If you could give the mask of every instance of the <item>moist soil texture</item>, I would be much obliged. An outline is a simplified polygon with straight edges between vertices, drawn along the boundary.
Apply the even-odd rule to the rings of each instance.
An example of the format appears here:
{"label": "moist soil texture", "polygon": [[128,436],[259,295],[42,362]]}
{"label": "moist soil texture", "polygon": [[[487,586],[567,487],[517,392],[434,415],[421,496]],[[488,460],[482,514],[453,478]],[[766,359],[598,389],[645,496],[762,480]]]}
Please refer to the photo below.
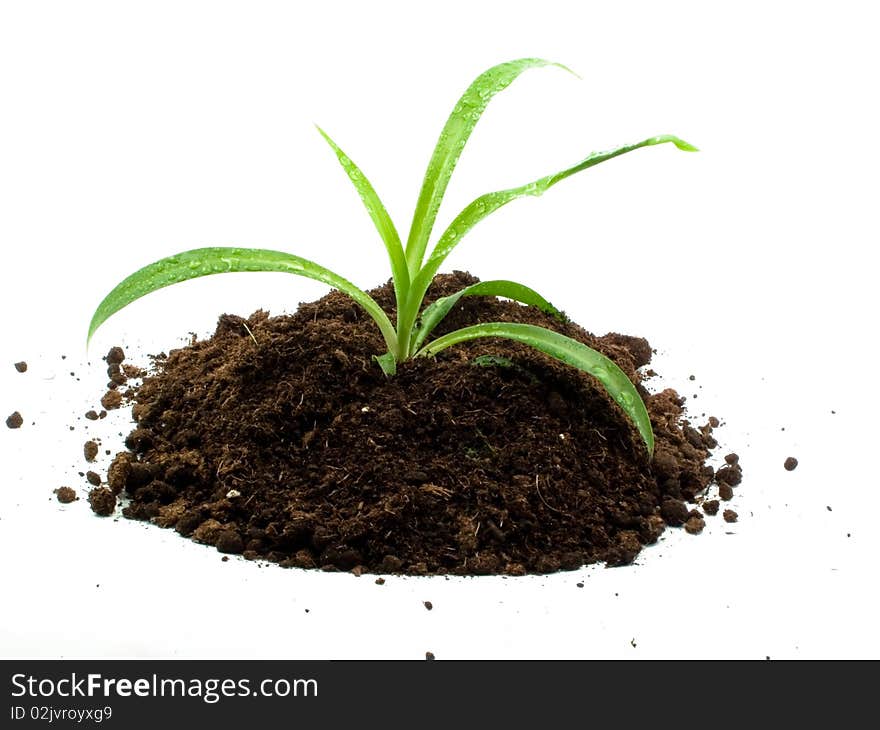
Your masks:
{"label": "moist soil texture", "polygon": [[[697,427],[685,418],[682,399],[673,389],[651,394],[641,384],[653,351],[645,339],[616,334],[595,337],[572,322],[558,320],[535,309],[492,298],[464,298],[438,327],[435,335],[479,322],[508,321],[542,325],[577,339],[612,358],[640,388],[651,416],[657,443],[652,461],[632,425],[599,385],[588,376],[523,345],[505,340],[478,340],[399,365],[397,375],[388,379],[372,358],[385,349],[374,323],[344,295],[334,292],[287,315],[272,317],[260,310],[247,318],[223,314],[212,337],[156,357],[142,383],[127,390],[136,426],[107,472],[108,486],[89,495],[96,510],[106,514],[113,495],[123,496],[123,515],[157,524],[225,552],[273,561],[287,567],[411,574],[505,574],[547,573],[591,563],[628,564],[669,525],[702,531],[703,515],[686,502],[701,502],[717,476],[706,461],[717,444],[712,434],[717,418]],[[438,276],[425,301],[432,301],[478,281],[467,273]],[[727,493],[740,482],[738,459],[719,475]],[[391,283],[370,292],[384,309],[394,315]]]}

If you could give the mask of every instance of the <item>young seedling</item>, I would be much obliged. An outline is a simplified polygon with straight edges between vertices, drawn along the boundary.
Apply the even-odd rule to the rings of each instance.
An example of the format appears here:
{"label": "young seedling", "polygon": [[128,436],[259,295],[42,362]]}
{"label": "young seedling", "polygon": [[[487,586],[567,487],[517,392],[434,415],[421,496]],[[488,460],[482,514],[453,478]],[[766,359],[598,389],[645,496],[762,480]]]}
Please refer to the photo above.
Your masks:
{"label": "young seedling", "polygon": [[679,150],[692,151],[697,149],[673,135],[656,136],[607,151],[595,152],[568,168],[521,186],[480,195],[459,213],[440,236],[426,260],[428,244],[447,185],[468,138],[491,99],[527,69],[548,66],[566,67],[536,58],[524,58],[500,64],[481,73],[458,100],[441,133],[426,172],[405,246],[377,193],[362,171],[321,128],[317,129],[332,149],[360,196],[384,243],[390,261],[397,311],[395,324],[373,298],[349,281],[321,265],[292,254],[273,250],[228,247],[197,248],[155,261],[120,282],[100,303],[90,323],[88,339],[106,319],[135,300],[162,287],[210,274],[251,271],[292,273],[320,281],[348,295],[372,317],[382,334],[388,351],[374,357],[387,376],[393,376],[399,363],[415,357],[432,356],[453,345],[478,338],[504,338],[522,342],[595,377],[634,424],[652,455],[654,439],[648,412],[636,388],[622,370],[608,358],[580,342],[545,328],[527,324],[496,322],[472,325],[430,340],[431,332],[463,296],[495,296],[510,299],[559,316],[559,311],[533,289],[513,281],[497,280],[480,282],[422,308],[426,292],[445,259],[475,225],[506,204],[522,196],[538,196],[562,180],[598,164],[643,147],[672,142]]}

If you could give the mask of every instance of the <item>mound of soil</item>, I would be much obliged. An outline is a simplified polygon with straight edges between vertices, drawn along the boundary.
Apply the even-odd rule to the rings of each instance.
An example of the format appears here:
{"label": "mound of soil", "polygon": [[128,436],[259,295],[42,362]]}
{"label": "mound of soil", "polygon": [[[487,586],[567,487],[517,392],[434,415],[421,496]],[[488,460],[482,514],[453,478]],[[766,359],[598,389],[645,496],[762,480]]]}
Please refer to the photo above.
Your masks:
{"label": "mound of soil", "polygon": [[[504,340],[475,341],[446,350],[434,360],[425,358],[400,365],[396,377],[386,378],[371,357],[385,349],[374,323],[345,296],[334,292],[288,316],[270,317],[260,310],[246,319],[223,314],[213,336],[156,358],[153,369],[133,391],[135,428],[125,441],[129,451],[118,454],[108,472],[109,489],[130,498],[123,515],[153,522],[224,551],[298,567],[419,574],[546,573],[599,561],[618,566],[632,562],[644,544],[654,543],[668,524],[700,532],[704,517],[684,502],[698,500],[713,480],[713,469],[706,464],[717,420],[695,429],[683,417],[683,401],[672,389],[650,395],[639,383],[653,351],[644,339],[615,334],[598,337],[530,308],[492,298],[464,298],[435,334],[479,322],[505,320],[546,326],[590,345],[614,360],[641,389],[657,436],[653,462],[626,417],[590,377],[522,345]],[[427,296],[429,301],[478,281],[467,273],[440,276]],[[393,312],[392,287],[388,284],[370,292],[387,311]]]}

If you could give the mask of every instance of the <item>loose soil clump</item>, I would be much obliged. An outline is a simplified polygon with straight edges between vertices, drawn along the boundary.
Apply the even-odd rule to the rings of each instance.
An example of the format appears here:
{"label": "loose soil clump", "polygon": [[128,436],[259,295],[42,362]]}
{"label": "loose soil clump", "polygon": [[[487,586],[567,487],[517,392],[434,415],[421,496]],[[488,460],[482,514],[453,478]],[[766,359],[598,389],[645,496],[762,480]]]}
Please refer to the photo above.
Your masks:
{"label": "loose soil clump", "polygon": [[58,501],[64,504],[70,503],[78,499],[77,495],[75,490],[65,485],[54,490],[54,492]]}
{"label": "loose soil clump", "polygon": [[[703,531],[703,516],[685,503],[700,499],[715,478],[729,491],[742,479],[738,459],[715,472],[707,464],[717,418],[697,428],[684,418],[684,400],[671,388],[651,395],[640,384],[653,352],[645,339],[616,334],[599,337],[529,307],[486,297],[465,298],[437,329],[436,334],[484,321],[513,321],[548,327],[597,349],[617,363],[638,386],[646,402],[656,435],[655,459],[649,460],[640,437],[603,389],[588,376],[521,344],[502,340],[473,341],[442,352],[435,360],[423,358],[398,365],[398,375],[387,379],[372,358],[385,350],[374,323],[345,296],[334,292],[290,315],[271,317],[261,310],[246,318],[223,314],[213,336],[154,359],[154,369],[130,393],[136,425],[109,469],[107,495],[126,493],[125,517],[150,521],[220,550],[295,567],[411,574],[543,574],[599,561],[612,565],[628,564],[669,525],[683,525],[692,533]],[[425,303],[478,281],[458,271],[435,280]],[[391,283],[370,292],[387,312],[394,313]]]}
{"label": "loose soil clump", "polygon": [[23,424],[23,418],[19,411],[15,411],[6,418],[6,426],[11,429],[16,429],[20,428]]}

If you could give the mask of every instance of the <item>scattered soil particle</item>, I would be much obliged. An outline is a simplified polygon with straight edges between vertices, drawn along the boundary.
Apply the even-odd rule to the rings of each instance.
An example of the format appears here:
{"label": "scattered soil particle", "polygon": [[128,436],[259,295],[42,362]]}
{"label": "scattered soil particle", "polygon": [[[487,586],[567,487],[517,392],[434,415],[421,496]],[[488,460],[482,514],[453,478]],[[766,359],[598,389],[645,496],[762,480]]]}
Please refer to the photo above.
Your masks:
{"label": "scattered soil particle", "polygon": [[798,460],[793,457],[787,457],[784,462],[784,468],[788,471],[793,471],[798,465]]}
{"label": "scattered soil particle", "polygon": [[433,610],[433,605],[431,601],[424,601],[423,604],[425,608],[429,611]]}
{"label": "scattered soil particle", "polygon": [[86,474],[86,478],[89,483],[94,486],[100,486],[101,482],[101,478],[99,474],[93,471],[88,471]]}
{"label": "scattered soil particle", "polygon": [[88,499],[90,506],[94,513],[100,516],[109,516],[114,512],[116,505],[116,497],[111,490],[105,487],[96,487],[89,492]]}
{"label": "scattered soil particle", "polygon": [[118,409],[122,403],[122,395],[116,390],[108,390],[101,399],[101,405],[107,410],[111,410]]}
{"label": "scattered soil particle", "polygon": [[8,428],[13,429],[17,429],[21,427],[23,423],[23,418],[20,412],[16,411],[9,415],[6,419],[6,424]]}
{"label": "scattered soil particle", "polygon": [[124,352],[122,348],[118,346],[112,346],[110,349],[104,359],[108,364],[121,364],[125,358]]}
{"label": "scattered soil particle", "polygon": [[433,652],[429,651],[427,651],[425,655],[425,659],[428,661],[433,661],[435,660],[435,656]]}
{"label": "scattered soil particle", "polygon": [[708,500],[703,502],[702,507],[704,512],[708,515],[713,516],[717,514],[719,510],[720,506],[719,500],[714,499],[712,500]]}
{"label": "scattered soil particle", "polygon": [[[435,330],[436,336],[477,322],[510,321],[544,326],[585,343],[611,358],[640,389],[652,420],[656,443],[653,463],[628,419],[591,377],[519,343],[488,339],[464,343],[438,355],[399,364],[396,377],[386,378],[371,358],[385,347],[373,323],[344,295],[334,292],[290,315],[271,317],[261,310],[246,318],[222,314],[213,336],[154,358],[154,368],[128,393],[136,426],[126,443],[134,452],[119,453],[107,473],[112,494],[124,491],[130,500],[122,514],[170,528],[197,541],[215,545],[230,532],[240,538],[245,559],[265,559],[289,567],[396,574],[524,574],[576,569],[587,563],[628,564],[669,525],[681,525],[692,519],[687,506],[703,495],[715,476],[705,463],[715,445],[711,424],[692,424],[684,414],[684,399],[671,388],[651,395],[640,385],[653,351],[646,339],[613,333],[600,337],[530,307],[486,297],[464,298]],[[478,281],[467,273],[439,276],[427,294],[426,304]],[[370,292],[387,313],[395,311],[391,283]],[[112,406],[121,404],[121,393],[111,390]]]}
{"label": "scattered soil particle", "polygon": [[96,458],[98,454],[99,450],[98,444],[94,440],[89,440],[84,443],[83,448],[83,452],[85,459],[89,462],[93,462]]}
{"label": "scattered soil particle", "polygon": [[58,501],[65,504],[73,502],[78,498],[75,490],[65,485],[54,490],[54,493]]}
{"label": "scattered soil particle", "polygon": [[695,535],[701,533],[705,527],[705,521],[699,514],[692,514],[684,524],[685,531],[690,534]]}
{"label": "scattered soil particle", "polygon": [[732,466],[739,464],[739,458],[738,454],[734,453],[730,453],[725,456],[724,459],[727,464]]}
{"label": "scattered soil particle", "polygon": [[723,519],[726,521],[724,522],[733,523],[737,522],[738,518],[738,514],[735,510],[725,509],[723,512]]}
{"label": "scattered soil particle", "polygon": [[385,579],[381,577],[379,577],[375,579],[375,584],[380,585],[384,585],[385,583]]}
{"label": "scattered soil particle", "polygon": [[28,364],[24,361],[21,361],[14,364],[15,369],[20,373],[26,372],[28,368]]}
{"label": "scattered soil particle", "polygon": [[715,475],[715,478],[717,482],[732,486],[736,486],[742,482],[742,470],[738,463],[733,464],[729,464],[718,469]]}
{"label": "scattered soil particle", "polygon": [[726,501],[730,501],[733,497],[734,493],[732,487],[725,483],[719,484],[719,496],[722,500]]}
{"label": "scattered soil particle", "polygon": [[84,414],[86,419],[95,421],[99,419],[99,417],[98,413],[94,410],[89,410]]}

